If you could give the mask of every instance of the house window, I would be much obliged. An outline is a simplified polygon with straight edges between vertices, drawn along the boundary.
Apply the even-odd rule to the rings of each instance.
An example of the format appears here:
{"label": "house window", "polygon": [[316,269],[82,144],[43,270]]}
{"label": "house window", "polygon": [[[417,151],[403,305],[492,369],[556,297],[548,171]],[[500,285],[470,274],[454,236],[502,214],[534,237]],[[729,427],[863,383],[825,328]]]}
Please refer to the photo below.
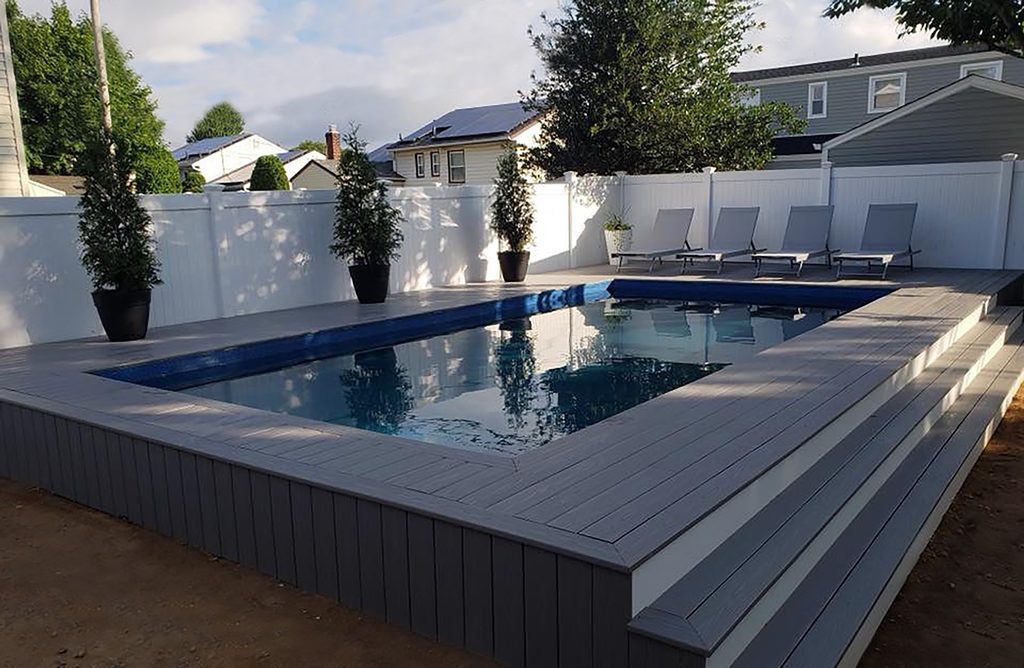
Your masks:
{"label": "house window", "polygon": [[1002,80],[1002,61],[970,63],[961,65],[960,72],[960,77],[963,78],[972,75],[978,75],[996,80]]}
{"label": "house window", "polygon": [[740,97],[739,101],[743,106],[750,107],[759,106],[761,101],[761,94],[760,89],[750,89],[745,94]]}
{"label": "house window", "polygon": [[415,172],[416,178],[424,178],[425,176],[424,153],[416,153],[414,157],[415,163]]}
{"label": "house window", "polygon": [[440,155],[438,151],[434,151],[430,153],[430,169],[432,177],[440,177],[441,173],[440,159]]}
{"label": "house window", "polygon": [[827,90],[828,86],[827,82],[817,82],[809,84],[808,89],[807,114],[807,119],[823,118],[827,117]]}
{"label": "house window", "polygon": [[904,104],[906,89],[906,72],[896,74],[872,76],[869,80],[869,90],[868,113],[874,113],[888,112]]}
{"label": "house window", "polygon": [[449,173],[448,178],[449,183],[457,184],[460,183],[465,183],[466,177],[465,156],[462,150],[456,151],[448,151],[447,156]]}

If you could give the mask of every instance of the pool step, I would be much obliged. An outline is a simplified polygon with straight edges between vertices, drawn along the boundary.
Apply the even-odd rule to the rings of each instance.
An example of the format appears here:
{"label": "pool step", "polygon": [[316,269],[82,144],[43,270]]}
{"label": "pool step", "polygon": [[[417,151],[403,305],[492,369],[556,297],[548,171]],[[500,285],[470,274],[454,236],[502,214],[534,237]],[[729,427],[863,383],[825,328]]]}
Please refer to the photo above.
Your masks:
{"label": "pool step", "polygon": [[1020,347],[1021,308],[997,308],[838,443],[743,526],[633,618],[630,624],[630,665],[745,666],[813,665],[824,666],[856,661],[962,481],[1019,386],[1024,360]]}

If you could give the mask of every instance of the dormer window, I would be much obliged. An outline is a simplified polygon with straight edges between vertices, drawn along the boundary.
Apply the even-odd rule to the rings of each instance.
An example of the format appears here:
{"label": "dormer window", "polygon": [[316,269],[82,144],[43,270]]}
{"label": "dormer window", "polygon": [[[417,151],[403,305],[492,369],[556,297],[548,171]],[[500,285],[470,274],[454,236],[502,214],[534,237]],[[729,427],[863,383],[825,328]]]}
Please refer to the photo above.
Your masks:
{"label": "dormer window", "polygon": [[827,118],[827,96],[828,82],[817,82],[809,84],[808,89],[807,114],[807,119]]}
{"label": "dormer window", "polygon": [[868,113],[881,113],[890,111],[899,107],[905,103],[906,87],[906,73],[872,76],[869,80],[869,90]]}
{"label": "dormer window", "polygon": [[992,61],[990,62],[966,63],[961,66],[960,73],[960,77],[964,78],[971,75],[977,75],[995,80],[1002,80],[1002,61]]}

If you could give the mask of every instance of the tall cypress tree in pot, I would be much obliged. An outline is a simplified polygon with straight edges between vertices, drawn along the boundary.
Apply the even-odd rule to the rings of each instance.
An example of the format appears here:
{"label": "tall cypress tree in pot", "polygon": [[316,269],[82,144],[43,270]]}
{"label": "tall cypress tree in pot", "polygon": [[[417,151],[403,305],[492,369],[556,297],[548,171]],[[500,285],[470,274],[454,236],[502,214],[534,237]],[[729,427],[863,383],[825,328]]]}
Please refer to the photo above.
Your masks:
{"label": "tall cypress tree in pot", "polygon": [[377,179],[376,171],[365,150],[365,143],[358,138],[355,128],[341,138],[348,148],[339,156],[334,243],[329,247],[333,254],[348,261],[351,279],[360,303],[382,303],[387,297],[391,261],[397,259],[404,236],[400,226],[404,219],[400,211],[389,203],[387,197],[387,185]]}
{"label": "tall cypress tree in pot", "polygon": [[526,276],[530,254],[525,248],[533,238],[534,209],[530,197],[530,187],[522,171],[519,153],[515,145],[510,145],[497,160],[497,176],[494,181],[495,189],[494,198],[491,205],[491,227],[506,249],[498,253],[500,266],[503,278],[507,282],[522,282]]}
{"label": "tall cypress tree in pot", "polygon": [[162,283],[159,274],[160,266],[150,232],[152,221],[147,211],[140,205],[135,191],[130,161],[124,152],[116,152],[111,136],[104,132],[84,156],[82,166],[85,177],[84,193],[79,202],[79,237],[82,248],[80,259],[93,284],[92,297],[109,341],[127,341],[145,338],[148,328],[152,287]]}

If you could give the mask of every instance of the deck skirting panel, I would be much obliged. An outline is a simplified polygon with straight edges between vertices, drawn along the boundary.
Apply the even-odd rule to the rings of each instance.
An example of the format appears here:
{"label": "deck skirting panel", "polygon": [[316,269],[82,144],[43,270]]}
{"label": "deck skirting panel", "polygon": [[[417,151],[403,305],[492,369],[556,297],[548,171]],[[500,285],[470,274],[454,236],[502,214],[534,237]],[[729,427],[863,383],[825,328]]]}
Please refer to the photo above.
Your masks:
{"label": "deck skirting panel", "polygon": [[505,537],[281,476],[121,433],[9,401],[0,401],[0,476],[32,485],[212,554],[245,565],[308,592],[323,595],[424,635],[491,657],[508,666],[550,667],[552,657],[563,656],[562,665],[624,666],[628,663],[627,624],[631,615],[629,575]]}

